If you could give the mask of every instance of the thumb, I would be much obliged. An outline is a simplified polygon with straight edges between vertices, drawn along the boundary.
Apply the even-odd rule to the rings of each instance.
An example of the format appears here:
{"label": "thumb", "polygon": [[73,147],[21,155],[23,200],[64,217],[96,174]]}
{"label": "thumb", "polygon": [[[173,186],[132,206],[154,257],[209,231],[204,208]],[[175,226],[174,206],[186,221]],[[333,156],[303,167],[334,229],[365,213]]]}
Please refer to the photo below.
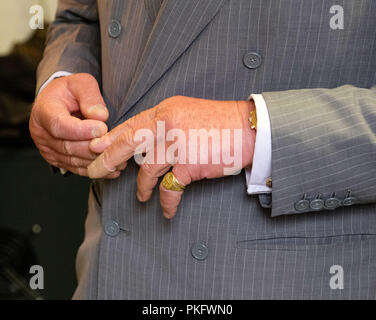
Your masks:
{"label": "thumb", "polygon": [[105,122],[109,118],[109,113],[107,109],[103,98],[97,81],[91,74],[82,73],[71,76],[68,80],[68,84],[70,91],[78,102],[81,114],[87,119],[97,120]]}

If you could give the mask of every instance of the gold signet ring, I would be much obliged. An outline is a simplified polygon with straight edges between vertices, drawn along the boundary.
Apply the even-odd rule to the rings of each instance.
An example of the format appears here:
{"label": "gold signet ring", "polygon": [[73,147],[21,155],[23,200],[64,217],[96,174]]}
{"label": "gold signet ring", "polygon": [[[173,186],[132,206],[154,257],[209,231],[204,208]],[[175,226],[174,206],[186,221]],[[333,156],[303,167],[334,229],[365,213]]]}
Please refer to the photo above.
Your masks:
{"label": "gold signet ring", "polygon": [[162,184],[164,188],[168,190],[182,192],[183,190],[184,192],[185,186],[180,183],[172,172],[168,172],[164,177],[162,181]]}

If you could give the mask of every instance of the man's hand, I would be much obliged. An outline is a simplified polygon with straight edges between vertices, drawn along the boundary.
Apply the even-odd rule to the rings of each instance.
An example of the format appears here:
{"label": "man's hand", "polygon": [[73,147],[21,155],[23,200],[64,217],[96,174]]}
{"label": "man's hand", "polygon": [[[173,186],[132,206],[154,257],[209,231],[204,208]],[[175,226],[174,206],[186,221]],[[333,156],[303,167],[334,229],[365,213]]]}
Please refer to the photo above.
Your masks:
{"label": "man's hand", "polygon": [[[94,77],[88,74],[77,74],[69,76],[56,79],[47,85],[37,98],[32,109],[29,125],[31,135],[41,154],[47,162],[57,167],[71,171],[73,173],[84,176],[88,176],[87,166],[98,156],[89,149],[89,144],[92,139],[102,137],[108,130],[105,122],[108,117],[108,111],[106,107],[97,82]],[[120,172],[114,171],[106,177],[111,178],[115,178],[119,176]]]}
{"label": "man's hand", "polygon": [[[139,114],[120,125],[104,136],[91,142],[90,148],[93,152],[102,153],[88,168],[90,178],[100,178],[114,171],[119,166],[125,167],[127,160],[137,154],[136,161],[141,163],[137,179],[138,189],[137,196],[140,201],[145,202],[150,198],[159,177],[163,176],[173,166],[172,173],[181,185],[186,186],[192,182],[206,178],[217,178],[234,173],[245,167],[250,166],[253,158],[256,132],[250,128],[249,117],[250,111],[254,109],[253,101],[217,101],[177,96],[165,100],[157,106]],[[160,200],[165,218],[172,218],[175,214],[183,192],[168,190],[161,183],[160,188]]]}

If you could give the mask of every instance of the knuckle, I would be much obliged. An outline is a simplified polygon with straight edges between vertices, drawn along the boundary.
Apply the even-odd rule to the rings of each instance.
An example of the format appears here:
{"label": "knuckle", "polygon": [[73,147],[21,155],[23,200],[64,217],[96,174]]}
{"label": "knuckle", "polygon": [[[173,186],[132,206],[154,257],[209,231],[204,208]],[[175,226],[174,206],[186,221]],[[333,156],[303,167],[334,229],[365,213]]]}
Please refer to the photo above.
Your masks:
{"label": "knuckle", "polygon": [[131,128],[128,130],[123,134],[124,136],[125,142],[124,140],[125,145],[129,147],[130,146],[135,142],[135,138],[137,133],[137,129],[135,128]]}
{"label": "knuckle", "polygon": [[153,171],[153,165],[148,163],[146,163],[142,165],[142,167],[143,171],[149,175],[151,175]]}
{"label": "knuckle", "polygon": [[129,136],[128,132],[133,130],[131,129],[128,130],[123,133],[117,138],[117,142],[122,145],[128,144],[127,143],[127,141]]}
{"label": "knuckle", "polygon": [[133,128],[129,128],[131,129],[127,130],[117,138],[117,144],[121,146],[122,148],[127,147],[129,147],[132,142],[134,141],[135,133]]}
{"label": "knuckle", "polygon": [[38,144],[37,146],[41,153],[43,153],[41,152],[48,154],[46,153],[51,153],[51,149],[48,147],[41,144]]}
{"label": "knuckle", "polygon": [[74,157],[69,157],[70,165],[74,167],[78,167],[80,166],[79,159]]}
{"label": "knuckle", "polygon": [[72,155],[73,154],[72,150],[72,146],[70,142],[65,140],[63,142],[63,148],[64,152],[68,155]]}

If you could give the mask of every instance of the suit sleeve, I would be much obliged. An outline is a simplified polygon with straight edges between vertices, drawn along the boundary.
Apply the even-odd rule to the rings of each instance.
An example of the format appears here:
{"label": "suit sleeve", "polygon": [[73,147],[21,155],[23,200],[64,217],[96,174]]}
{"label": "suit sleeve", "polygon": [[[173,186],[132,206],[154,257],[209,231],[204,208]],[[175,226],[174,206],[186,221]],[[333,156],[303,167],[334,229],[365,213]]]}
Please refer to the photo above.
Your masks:
{"label": "suit sleeve", "polygon": [[100,35],[97,5],[96,0],[60,0],[57,11],[55,20],[51,25],[48,34],[44,56],[38,68],[37,75],[37,84],[36,93],[40,88],[55,72],[62,71],[73,73],[89,73],[95,77],[99,82],[100,78]]}
{"label": "suit sleeve", "polygon": [[369,89],[358,88],[348,85],[332,89],[314,89],[292,90],[280,92],[267,92],[263,94],[270,115],[272,138],[272,171],[273,187],[271,200],[272,216],[277,216],[327,210],[335,210],[340,207],[359,205],[376,202],[376,85]]}

